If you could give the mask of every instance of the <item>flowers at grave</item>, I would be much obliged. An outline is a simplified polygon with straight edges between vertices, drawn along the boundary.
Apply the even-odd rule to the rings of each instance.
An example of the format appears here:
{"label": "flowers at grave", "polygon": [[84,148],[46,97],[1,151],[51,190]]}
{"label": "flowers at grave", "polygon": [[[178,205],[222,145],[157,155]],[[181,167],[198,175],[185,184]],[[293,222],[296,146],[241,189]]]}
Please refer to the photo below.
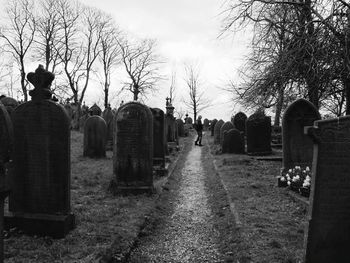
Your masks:
{"label": "flowers at grave", "polygon": [[278,178],[278,186],[283,187],[287,187],[287,186],[292,190],[296,192],[298,192],[305,196],[309,196],[311,187],[311,171],[309,167],[308,166],[303,169],[299,166],[295,166],[295,167],[287,170],[283,169],[281,170],[281,174]]}

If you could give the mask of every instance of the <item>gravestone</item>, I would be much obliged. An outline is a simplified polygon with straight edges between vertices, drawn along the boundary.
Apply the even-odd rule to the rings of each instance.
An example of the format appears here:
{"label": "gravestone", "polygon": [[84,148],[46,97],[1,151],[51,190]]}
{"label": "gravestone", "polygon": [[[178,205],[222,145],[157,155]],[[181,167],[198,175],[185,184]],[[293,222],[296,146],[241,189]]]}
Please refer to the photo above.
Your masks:
{"label": "gravestone", "polygon": [[220,144],[220,131],[221,127],[224,123],[225,122],[221,119],[215,124],[214,131],[214,144]]}
{"label": "gravestone", "polygon": [[313,125],[314,121],[321,119],[318,111],[312,103],[304,99],[298,99],[288,106],[283,115],[282,124],[283,168],[287,170],[296,166],[306,167],[307,166],[311,166],[313,158],[313,142],[310,137],[304,134],[304,127]]}
{"label": "gravestone", "polygon": [[103,110],[102,116],[106,123],[107,127],[107,136],[106,149],[108,150],[112,150],[113,148],[113,124],[114,114],[109,105],[104,111]]}
{"label": "gravestone", "polygon": [[193,119],[190,117],[189,116],[186,120],[186,124],[191,124],[192,126],[193,122]]}
{"label": "gravestone", "polygon": [[18,101],[10,97],[5,97],[7,96],[0,98],[0,102],[4,105],[6,109],[9,114],[10,118],[11,117],[13,112],[18,105],[19,105]]}
{"label": "gravestone", "polygon": [[244,134],[245,136],[246,130],[246,124],[247,116],[243,112],[239,112],[234,116],[233,121],[234,127]]}
{"label": "gravestone", "polygon": [[271,146],[271,117],[265,115],[264,111],[258,111],[250,116],[247,120],[246,123],[247,150],[248,155],[266,155],[271,154],[272,151]]}
{"label": "gravestone", "polygon": [[176,142],[175,130],[176,128],[175,122],[175,117],[170,114],[166,114],[165,119],[165,128],[166,138],[167,142]]}
{"label": "gravestone", "polygon": [[203,121],[203,126],[204,130],[208,130],[209,126],[209,121],[206,117]]}
{"label": "gravestone", "polygon": [[234,127],[231,121],[227,121],[229,122],[226,122],[221,126],[220,131],[220,144],[222,147],[223,139],[223,135],[224,131],[227,131],[234,128]]}
{"label": "gravestone", "polygon": [[4,105],[0,101],[0,234],[1,232],[0,239],[0,262],[3,262],[4,254],[3,234],[4,226],[4,200],[8,195],[10,191],[9,180],[9,167],[13,149],[13,131],[12,122],[8,113]]}
{"label": "gravestone", "polygon": [[14,169],[11,181],[11,192],[9,198],[9,213],[4,220],[7,227],[16,227],[29,234],[44,235],[60,238],[65,236],[75,225],[75,220],[70,208],[70,122],[64,107],[51,100],[52,94],[50,90],[50,85],[54,78],[53,74],[45,70],[41,64],[35,72],[27,75],[28,81],[36,87],[28,93],[33,99],[18,106],[13,113],[14,145],[13,163]]}
{"label": "gravestone", "polygon": [[107,126],[105,120],[99,116],[95,115],[91,116],[86,120],[84,128],[84,145],[83,156],[93,158],[101,158],[106,157],[106,148],[107,130]]}
{"label": "gravestone", "polygon": [[319,121],[315,121],[314,126],[305,129],[314,143],[314,159],[312,169],[312,178],[308,224],[305,233],[305,263],[328,263],[330,262],[343,263],[349,262],[350,242],[350,180],[349,176],[350,166],[350,116],[346,116],[338,118]]}
{"label": "gravestone", "polygon": [[177,124],[178,128],[178,135],[181,137],[185,137],[185,136],[184,121],[183,123],[182,119],[176,119]]}
{"label": "gravestone", "polygon": [[245,151],[245,147],[244,138],[240,131],[239,130],[234,128],[235,129],[231,129],[228,131],[224,131],[223,135],[224,137],[222,147],[222,153],[228,153],[243,154]]}
{"label": "gravestone", "polygon": [[135,193],[142,192],[151,192],[153,189],[153,177],[152,173],[153,155],[153,119],[151,110],[146,106],[137,102],[129,102],[120,106],[115,117],[114,123],[113,160],[113,168],[116,181],[116,187],[118,192],[125,193],[131,192]]}
{"label": "gravestone", "polygon": [[153,115],[153,165],[160,168],[160,169],[164,169],[165,167],[165,145],[166,147],[165,128],[164,126],[165,122],[165,118],[164,113],[161,109],[157,108],[151,108],[151,111]]}
{"label": "gravestone", "polygon": [[89,112],[91,116],[98,115],[96,116],[101,116],[102,112],[101,108],[95,103],[94,105],[89,108]]}
{"label": "gravestone", "polygon": [[218,120],[216,119],[215,119],[211,121],[210,126],[211,136],[214,136],[214,128]]}

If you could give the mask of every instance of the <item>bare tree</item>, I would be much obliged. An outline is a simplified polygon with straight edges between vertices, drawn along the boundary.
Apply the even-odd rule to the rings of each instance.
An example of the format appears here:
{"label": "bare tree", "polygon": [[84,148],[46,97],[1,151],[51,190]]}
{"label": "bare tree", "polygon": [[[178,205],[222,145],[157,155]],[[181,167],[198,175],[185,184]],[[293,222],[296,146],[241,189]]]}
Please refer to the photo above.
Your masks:
{"label": "bare tree", "polygon": [[174,71],[172,71],[171,79],[171,83],[169,89],[169,99],[172,104],[175,99],[176,81],[176,72]]}
{"label": "bare tree", "polygon": [[34,4],[32,0],[11,0],[7,3],[6,12],[7,20],[5,24],[1,26],[0,37],[5,40],[6,47],[6,51],[10,53],[18,64],[20,71],[20,79],[21,87],[25,101],[29,100],[28,99],[27,88],[28,84],[25,78],[26,74],[25,65],[25,59],[34,40],[35,33],[36,29],[36,23],[34,15]]}
{"label": "bare tree", "polygon": [[159,66],[160,62],[159,58],[155,53],[156,40],[145,39],[140,42],[136,43],[130,43],[130,41],[126,39],[117,41],[120,47],[122,60],[129,78],[129,81],[125,82],[123,89],[126,89],[133,93],[133,98],[136,102],[141,94],[142,95],[145,96],[147,92],[156,90],[156,85],[162,78],[159,72]]}
{"label": "bare tree", "polygon": [[190,100],[184,101],[185,104],[189,110],[193,111],[194,118],[194,122],[197,118],[197,114],[199,114],[202,110],[211,106],[211,102],[204,96],[204,91],[201,91],[201,85],[200,75],[198,70],[194,65],[188,64],[190,65],[185,65],[185,81],[188,89],[189,99]]}
{"label": "bare tree", "polygon": [[111,79],[111,75],[115,66],[121,62],[120,57],[121,51],[120,53],[120,48],[118,44],[117,39],[120,33],[116,25],[112,22],[112,18],[105,14],[103,19],[108,22],[101,33],[101,37],[100,46],[101,51],[99,57],[100,62],[103,66],[103,83],[104,101],[104,105],[107,109],[109,102],[109,91]]}

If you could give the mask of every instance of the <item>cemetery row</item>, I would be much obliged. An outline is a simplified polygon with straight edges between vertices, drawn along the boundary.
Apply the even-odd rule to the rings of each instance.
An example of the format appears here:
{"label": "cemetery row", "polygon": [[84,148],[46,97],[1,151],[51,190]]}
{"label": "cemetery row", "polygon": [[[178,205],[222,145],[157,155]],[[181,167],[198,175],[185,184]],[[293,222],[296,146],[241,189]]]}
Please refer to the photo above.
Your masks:
{"label": "cemetery row", "polygon": [[221,153],[230,153],[254,155],[267,155],[272,153],[271,146],[272,137],[276,138],[276,130],[282,132],[283,165],[278,180],[279,186],[288,186],[292,189],[299,191],[306,196],[310,195],[310,205],[308,209],[308,222],[305,233],[305,250],[304,261],[308,263],[348,262],[349,258],[346,252],[350,249],[350,182],[349,178],[350,142],[350,117],[346,116],[333,119],[322,120],[318,110],[308,101],[304,99],[299,99],[288,106],[283,115],[282,128],[274,127],[272,130],[270,117],[265,116],[263,112],[259,111],[248,117],[243,113],[239,113],[234,116],[231,121],[226,122],[214,119],[210,124],[211,135],[214,136],[214,143],[220,145]]}
{"label": "cemetery row", "polygon": [[[70,136],[71,122],[67,110],[59,104],[53,101],[50,86],[54,78],[53,74],[47,71],[40,65],[34,73],[29,73],[27,78],[35,87],[30,93],[31,101],[19,105],[11,98],[2,98],[0,104],[0,147],[1,209],[0,232],[4,227],[9,228],[15,227],[26,233],[36,235],[51,236],[55,238],[63,238],[75,225],[75,216],[71,211],[70,186]],[[146,193],[154,191],[153,180],[155,176],[164,176],[166,172],[166,159],[170,152],[178,150],[178,137],[188,134],[189,125],[185,125],[182,120],[176,120],[173,115],[174,109],[171,102],[167,101],[165,114],[161,109],[151,108],[137,102],[131,102],[121,105],[115,114],[109,107],[102,113],[96,105],[93,106],[88,117],[84,120],[84,146],[83,155],[92,158],[106,157],[106,149],[113,149],[113,169],[114,177],[112,185],[116,186],[114,190],[117,194],[139,193]],[[9,196],[8,212],[4,215],[4,199]],[[1,251],[0,259],[3,260],[3,240],[1,236]]]}

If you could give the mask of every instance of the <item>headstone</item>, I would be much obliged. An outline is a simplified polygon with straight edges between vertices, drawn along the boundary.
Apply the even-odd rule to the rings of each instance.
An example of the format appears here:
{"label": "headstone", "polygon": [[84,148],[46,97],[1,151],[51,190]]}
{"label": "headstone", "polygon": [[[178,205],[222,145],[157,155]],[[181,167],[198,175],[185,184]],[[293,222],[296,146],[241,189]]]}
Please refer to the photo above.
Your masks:
{"label": "headstone", "polygon": [[153,155],[153,119],[151,110],[146,106],[137,102],[129,102],[120,106],[115,117],[113,157],[113,168],[116,179],[116,187],[118,192],[132,192],[136,193],[141,192],[149,192],[153,190],[153,177],[152,173]]}
{"label": "headstone", "polygon": [[264,112],[256,112],[249,117],[246,122],[247,149],[248,155],[267,155],[272,153],[271,144],[271,117],[266,116]]}
{"label": "headstone", "polygon": [[244,134],[245,136],[246,130],[246,124],[247,116],[243,112],[239,112],[234,116],[233,121],[234,127]]}
{"label": "headstone", "polygon": [[89,112],[91,116],[98,115],[96,116],[101,116],[102,112],[101,108],[95,103],[94,105],[89,108]]}
{"label": "headstone", "polygon": [[165,119],[165,126],[166,138],[167,142],[176,142],[175,131],[176,128],[175,123],[175,117],[169,114],[166,114]]}
{"label": "headstone", "polygon": [[214,144],[220,144],[220,131],[221,127],[224,123],[225,122],[221,119],[215,124],[214,131]]}
{"label": "headstone", "polygon": [[203,121],[203,126],[204,130],[208,130],[209,126],[209,121],[206,117]]}
{"label": "headstone", "polygon": [[105,120],[99,116],[95,115],[91,116],[86,120],[84,128],[84,145],[83,156],[93,158],[101,158],[106,157],[106,148],[107,130],[107,126]]}
{"label": "headstone", "polygon": [[[10,190],[9,181],[9,167],[12,154],[13,146],[13,132],[12,123],[9,115],[4,105],[0,101],[0,234],[3,233],[4,227],[4,200],[8,195]],[[4,256],[4,250],[3,235],[1,234],[0,237],[0,262],[3,262]]]}
{"label": "headstone", "polygon": [[181,137],[185,137],[185,136],[184,121],[183,123],[182,119],[176,119],[177,124],[178,128],[178,135]]}
{"label": "headstone", "polygon": [[283,115],[282,124],[283,164],[283,168],[287,170],[296,166],[306,167],[307,166],[311,166],[313,158],[313,142],[310,137],[304,134],[304,127],[313,125],[314,121],[321,119],[318,111],[312,103],[304,99],[298,99],[288,106]]}
{"label": "headstone", "polygon": [[227,131],[234,128],[234,127],[231,121],[227,121],[229,122],[226,122],[221,126],[220,131],[220,144],[222,147],[223,139],[223,135],[224,131]]}
{"label": "headstone", "polygon": [[224,131],[223,137],[224,136],[222,147],[222,153],[228,153],[243,154],[245,151],[245,147],[244,138],[240,131],[234,128],[235,129],[231,129],[228,131]]}
{"label": "headstone", "polygon": [[186,124],[193,124],[193,119],[190,117],[189,116],[186,120]]}
{"label": "headstone", "polygon": [[49,87],[55,76],[44,69],[40,64],[34,73],[28,73],[27,79],[36,87],[28,93],[33,99],[18,106],[13,113],[14,142],[13,163],[14,169],[11,181],[11,192],[9,198],[9,213],[5,219],[5,223],[8,228],[16,227],[29,234],[51,236],[55,238],[62,238],[75,226],[75,220],[70,208],[70,125],[68,116],[64,108],[51,100],[52,94]]}
{"label": "headstone", "polygon": [[215,119],[211,121],[210,126],[211,136],[214,136],[214,128],[218,120],[216,119]]}
{"label": "headstone", "polygon": [[165,129],[164,125],[165,123],[165,118],[164,113],[161,109],[157,108],[151,108],[151,109],[153,116],[153,165],[164,169],[165,167],[165,144],[166,146]]}
{"label": "headstone", "polygon": [[109,107],[108,107],[103,111],[102,116],[106,123],[107,127],[107,136],[106,149],[108,150],[112,150],[113,148],[113,124],[114,114],[111,108]]}
{"label": "headstone", "polygon": [[18,105],[19,105],[18,101],[10,97],[2,97],[0,100],[0,101],[5,107],[11,118],[13,112]]}
{"label": "headstone", "polygon": [[314,160],[312,168],[312,178],[308,224],[305,234],[305,263],[327,263],[331,262],[344,263],[349,262],[350,240],[350,180],[349,176],[350,166],[350,116],[347,116],[338,118],[319,121],[315,121],[314,127],[307,128],[307,132],[314,141]]}
{"label": "headstone", "polygon": [[272,143],[275,145],[281,145],[282,143],[282,127],[280,126],[274,126],[276,125],[272,126],[272,135],[271,133],[272,139]]}

